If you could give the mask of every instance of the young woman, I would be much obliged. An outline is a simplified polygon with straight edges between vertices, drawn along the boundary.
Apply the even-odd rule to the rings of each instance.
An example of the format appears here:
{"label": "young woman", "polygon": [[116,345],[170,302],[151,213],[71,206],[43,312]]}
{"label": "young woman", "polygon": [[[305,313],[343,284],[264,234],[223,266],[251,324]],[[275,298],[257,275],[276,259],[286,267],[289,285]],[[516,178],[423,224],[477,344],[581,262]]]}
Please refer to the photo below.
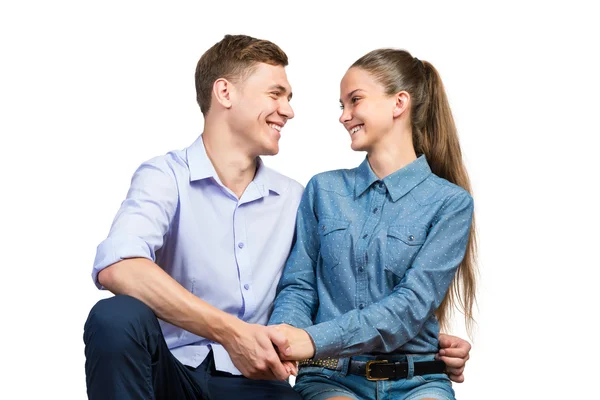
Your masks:
{"label": "young woman", "polygon": [[281,324],[280,329],[288,336],[291,346],[283,357],[301,361],[295,388],[308,400],[335,399],[455,399],[443,362],[435,360],[440,327],[446,327],[451,309],[456,303],[463,309],[469,329],[472,321],[472,308],[475,301],[475,236],[473,226],[473,204],[468,176],[463,163],[456,129],[440,76],[430,63],[419,60],[404,50],[380,49],[366,54],[352,65],[341,81],[341,122],[350,134],[352,150],[368,152],[365,161],[355,169],[331,171],[316,175],[307,185],[297,216],[297,239],[284,271],[270,324]]}

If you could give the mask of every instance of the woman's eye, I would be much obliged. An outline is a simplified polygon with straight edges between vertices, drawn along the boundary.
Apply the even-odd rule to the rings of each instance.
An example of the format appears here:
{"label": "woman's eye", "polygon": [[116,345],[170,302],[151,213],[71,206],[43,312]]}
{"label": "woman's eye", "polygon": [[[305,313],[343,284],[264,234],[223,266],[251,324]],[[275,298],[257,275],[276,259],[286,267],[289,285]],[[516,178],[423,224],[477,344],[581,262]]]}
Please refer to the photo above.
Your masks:
{"label": "woman's eye", "polygon": [[358,97],[353,97],[351,100],[352,103],[356,103],[359,99]]}

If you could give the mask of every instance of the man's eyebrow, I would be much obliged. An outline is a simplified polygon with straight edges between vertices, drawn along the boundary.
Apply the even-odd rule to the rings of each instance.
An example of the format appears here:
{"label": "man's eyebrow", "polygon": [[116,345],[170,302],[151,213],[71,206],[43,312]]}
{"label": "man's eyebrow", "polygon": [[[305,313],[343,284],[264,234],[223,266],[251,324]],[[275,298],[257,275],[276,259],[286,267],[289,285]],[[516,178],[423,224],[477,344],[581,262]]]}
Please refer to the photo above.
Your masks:
{"label": "man's eyebrow", "polygon": [[[352,97],[353,94],[358,91],[359,91],[363,90],[359,88],[360,89],[356,89],[350,92],[350,93],[345,96],[346,99]],[[340,103],[342,103],[342,101],[340,98]]]}
{"label": "man's eyebrow", "polygon": [[[269,87],[269,90],[276,90],[280,91],[284,96],[287,92],[287,90],[284,86],[277,84],[276,84]],[[291,100],[293,94],[290,92],[288,96],[288,101]]]}

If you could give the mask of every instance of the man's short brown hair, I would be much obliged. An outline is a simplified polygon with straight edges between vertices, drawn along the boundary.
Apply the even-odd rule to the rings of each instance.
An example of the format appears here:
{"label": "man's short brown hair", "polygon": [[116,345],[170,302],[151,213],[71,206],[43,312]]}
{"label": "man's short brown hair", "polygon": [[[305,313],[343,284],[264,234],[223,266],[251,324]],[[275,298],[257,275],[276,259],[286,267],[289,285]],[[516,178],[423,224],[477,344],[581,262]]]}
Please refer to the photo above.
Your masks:
{"label": "man's short brown hair", "polygon": [[210,108],[213,83],[220,78],[224,78],[234,82],[242,80],[252,73],[254,66],[258,63],[264,63],[276,66],[280,65],[284,67],[288,65],[287,55],[276,45],[270,41],[258,39],[244,35],[227,35],[221,40],[204,53],[198,62],[195,74],[195,80],[197,100],[202,112],[205,117]]}

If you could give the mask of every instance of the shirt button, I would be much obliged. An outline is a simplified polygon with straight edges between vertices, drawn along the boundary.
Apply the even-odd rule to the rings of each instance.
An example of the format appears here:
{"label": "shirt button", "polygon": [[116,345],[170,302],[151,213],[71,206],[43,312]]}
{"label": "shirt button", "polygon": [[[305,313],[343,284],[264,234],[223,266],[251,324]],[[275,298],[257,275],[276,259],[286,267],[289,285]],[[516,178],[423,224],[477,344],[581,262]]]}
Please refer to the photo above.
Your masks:
{"label": "shirt button", "polygon": [[365,305],[362,303],[360,304],[359,305],[359,309],[362,309],[360,310],[364,309]]}
{"label": "shirt button", "polygon": [[245,284],[244,287],[245,290],[248,290],[249,288],[249,284]]}
{"label": "shirt button", "polygon": [[368,234],[365,234],[361,237],[364,239],[366,239],[368,236]]}
{"label": "shirt button", "polygon": [[378,212],[378,208],[377,207],[373,209],[373,213],[377,213]]}
{"label": "shirt button", "polygon": [[378,186],[380,187],[378,188],[383,188],[384,187],[384,183],[383,182],[379,182]]}
{"label": "shirt button", "polygon": [[414,241],[414,236],[412,235],[411,234],[408,238],[409,241]]}
{"label": "shirt button", "polygon": [[326,226],[324,224],[322,227],[322,231],[325,231],[326,230]]}
{"label": "shirt button", "polygon": [[364,273],[364,266],[363,268],[362,266],[358,268],[358,271],[362,273],[363,271]]}
{"label": "shirt button", "polygon": [[244,243],[243,242],[239,242],[241,243],[238,243],[238,246],[241,250],[244,246]]}

